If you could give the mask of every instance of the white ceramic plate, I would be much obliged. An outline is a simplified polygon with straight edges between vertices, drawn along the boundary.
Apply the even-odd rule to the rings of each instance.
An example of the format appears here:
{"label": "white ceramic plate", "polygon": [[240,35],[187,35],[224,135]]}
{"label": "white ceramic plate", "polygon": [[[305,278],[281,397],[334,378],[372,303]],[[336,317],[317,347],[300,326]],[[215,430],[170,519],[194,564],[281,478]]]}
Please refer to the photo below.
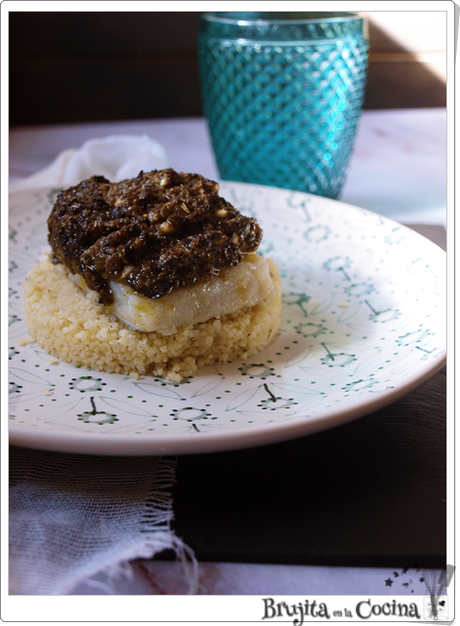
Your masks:
{"label": "white ceramic plate", "polygon": [[147,376],[137,381],[128,377],[86,370],[60,362],[55,364],[35,343],[21,347],[21,339],[28,335],[24,322],[21,284],[30,266],[42,259],[47,250],[46,221],[57,191],[52,189],[14,194],[10,200],[10,442],[16,445],[67,452],[124,455],[200,453],[241,448],[282,441],[332,427],[364,415],[393,402],[428,379],[444,364],[446,339],[445,252],[410,229],[374,213],[342,203],[297,192],[239,183],[222,183],[221,194],[244,213],[256,216],[265,231],[261,251],[280,263],[284,292],[281,333],[269,347],[248,361],[205,368],[180,385]]}

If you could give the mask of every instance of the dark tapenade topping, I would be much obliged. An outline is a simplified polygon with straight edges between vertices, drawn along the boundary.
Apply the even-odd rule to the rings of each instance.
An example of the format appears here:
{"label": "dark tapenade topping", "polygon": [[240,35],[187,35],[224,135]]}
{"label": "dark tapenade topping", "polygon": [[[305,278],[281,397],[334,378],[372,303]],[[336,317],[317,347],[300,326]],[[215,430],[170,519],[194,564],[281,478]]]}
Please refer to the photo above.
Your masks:
{"label": "dark tapenade topping", "polygon": [[65,264],[73,274],[82,274],[89,288],[98,292],[102,303],[110,304],[113,299],[108,280],[126,284],[147,297],[157,298],[178,287],[215,274],[220,269],[238,264],[243,254],[257,250],[263,233],[255,220],[244,216],[220,195],[218,184],[199,175],[178,173],[171,169],[141,173],[135,178],[113,183],[101,176],[94,176],[60,193],[48,219],[49,241],[54,254],[53,261]]}

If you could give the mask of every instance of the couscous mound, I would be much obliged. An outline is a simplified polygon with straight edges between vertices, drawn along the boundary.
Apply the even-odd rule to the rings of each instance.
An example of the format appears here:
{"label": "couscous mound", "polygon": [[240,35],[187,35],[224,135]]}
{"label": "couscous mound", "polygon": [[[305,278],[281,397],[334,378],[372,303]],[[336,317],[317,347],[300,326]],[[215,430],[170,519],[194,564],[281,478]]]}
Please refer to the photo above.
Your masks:
{"label": "couscous mound", "polygon": [[268,298],[255,306],[192,326],[183,326],[175,334],[166,336],[155,332],[145,333],[130,329],[106,310],[98,301],[98,294],[92,290],[84,291],[71,280],[64,265],[45,260],[31,269],[23,285],[27,328],[34,341],[49,354],[65,362],[95,370],[134,376],[151,375],[177,382],[192,374],[205,365],[228,362],[240,358],[245,359],[261,350],[269,344],[279,330],[281,314],[281,281],[277,265],[268,258],[274,289]]}

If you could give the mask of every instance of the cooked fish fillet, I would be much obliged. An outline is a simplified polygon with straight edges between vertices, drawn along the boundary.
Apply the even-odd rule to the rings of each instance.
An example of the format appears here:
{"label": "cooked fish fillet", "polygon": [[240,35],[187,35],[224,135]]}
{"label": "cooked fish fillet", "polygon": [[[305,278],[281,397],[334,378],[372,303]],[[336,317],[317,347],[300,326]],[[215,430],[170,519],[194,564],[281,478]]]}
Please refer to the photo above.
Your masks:
{"label": "cooked fish fillet", "polygon": [[[255,254],[249,254],[238,265],[222,270],[216,275],[209,279],[186,285],[156,299],[149,298],[135,291],[131,287],[111,281],[110,285],[113,295],[113,303],[106,306],[107,310],[133,329],[143,332],[155,331],[163,335],[174,334],[180,327],[204,322],[212,318],[235,312],[244,308],[251,307],[266,299],[273,291],[273,281],[270,275],[269,266],[266,258]],[[76,275],[71,277],[81,286],[85,287],[82,276]]]}

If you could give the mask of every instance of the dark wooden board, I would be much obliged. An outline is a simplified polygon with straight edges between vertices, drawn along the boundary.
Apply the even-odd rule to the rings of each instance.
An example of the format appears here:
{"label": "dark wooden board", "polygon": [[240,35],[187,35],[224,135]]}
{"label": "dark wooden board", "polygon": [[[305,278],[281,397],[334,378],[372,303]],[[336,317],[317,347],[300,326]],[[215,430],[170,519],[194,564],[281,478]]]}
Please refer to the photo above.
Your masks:
{"label": "dark wooden board", "polygon": [[445,370],[442,370],[417,390],[388,407],[340,427],[288,442],[239,451],[179,457],[174,502],[176,532],[195,552],[199,560],[263,563],[406,567],[444,567],[446,562]]}

